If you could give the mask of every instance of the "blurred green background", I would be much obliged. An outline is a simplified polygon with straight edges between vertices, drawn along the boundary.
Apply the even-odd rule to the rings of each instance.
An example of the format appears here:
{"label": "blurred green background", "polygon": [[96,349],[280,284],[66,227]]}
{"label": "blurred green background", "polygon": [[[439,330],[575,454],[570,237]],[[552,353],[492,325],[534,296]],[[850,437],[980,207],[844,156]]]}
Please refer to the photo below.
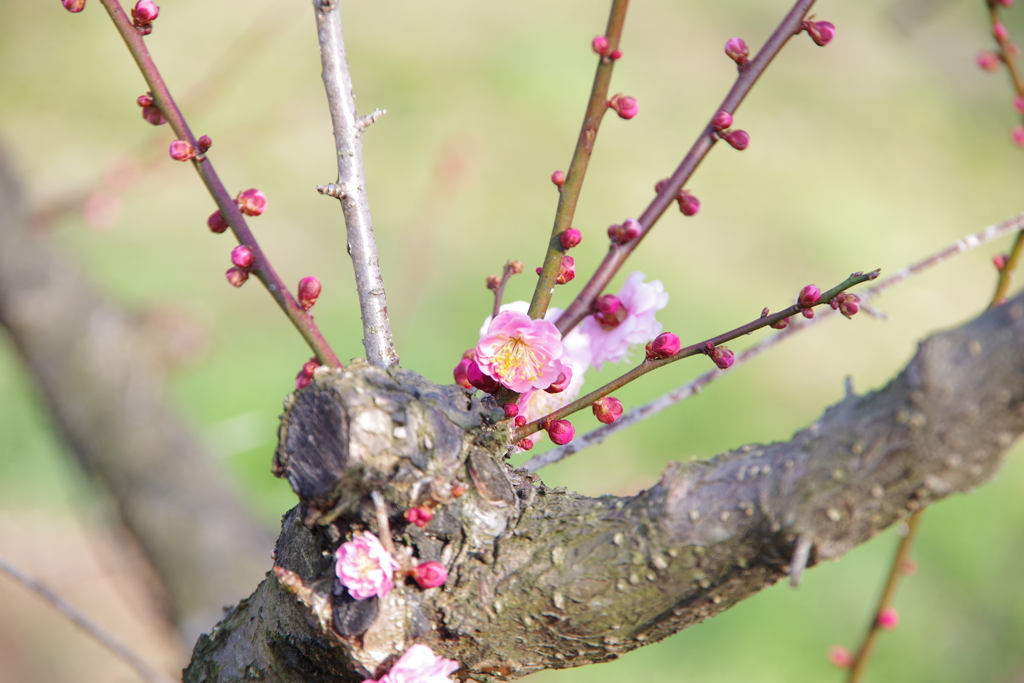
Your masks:
{"label": "blurred green background", "polygon": [[[1009,141],[1015,117],[1005,73],[982,74],[973,58],[990,44],[984,3],[917,0],[820,1],[814,11],[837,25],[837,39],[823,50],[801,35],[782,52],[735,118],[753,137],[748,151],[717,147],[687,186],[703,203],[695,219],[670,210],[631,265],[664,283],[672,298],[659,320],[689,344],[788,304],[807,282],[830,288],[853,270],[893,270],[1021,210],[1022,155]],[[444,384],[492,305],[483,279],[513,257],[534,268],[541,260],[557,197],[549,173],[567,167],[596,64],[588,42],[605,28],[607,3],[379,0],[343,3],[347,42],[359,107],[389,111],[364,137],[369,191],[397,348],[404,366]],[[0,2],[0,140],[12,153],[36,210],[102,188],[108,199],[58,220],[53,237],[80,261],[103,292],[171,329],[180,366],[172,395],[270,526],[294,503],[287,485],[268,474],[281,402],[309,351],[256,281],[234,291],[224,280],[232,238],[209,234],[204,223],[214,206],[190,167],[165,158],[172,131],[145,125],[133,100],[145,91],[143,80],[97,1],[75,16],[49,2]],[[268,211],[250,223],[286,282],[316,274],[325,285],[314,314],[342,359],[362,355],[361,329],[339,206],[313,189],[335,178],[333,147],[309,2],[167,0],[148,45],[196,133],[213,137],[212,159],[231,192],[257,186],[270,198]],[[832,320],[711,385],[703,394],[542,473],[546,482],[589,494],[631,494],[653,483],[667,461],[712,455],[748,442],[786,439],[841,397],[844,376],[852,376],[858,392],[880,387],[909,359],[919,338],[972,317],[986,305],[996,278],[989,257],[1008,246],[1006,239],[928,272],[877,300],[890,319]],[[575,223],[585,236],[575,253],[580,278],[558,291],[554,305],[566,305],[604,252],[606,225],[641,213],[657,180],[670,174],[733,81],[734,67],[721,51],[729,36],[743,36],[756,50],[790,4],[779,0],[635,1],[630,9],[612,89],[638,98],[641,113],[628,123],[610,115],[603,124]],[[921,568],[900,591],[901,628],[882,637],[869,680],[1024,682],[1024,496],[1020,448],[996,482],[938,505],[925,518],[915,554]],[[825,658],[830,644],[856,645],[897,539],[892,531],[835,563],[810,571],[798,592],[779,585],[705,624],[604,666],[535,675],[535,683],[624,680],[803,681],[842,680]],[[7,340],[0,336],[0,512],[10,518],[68,515],[101,526],[108,506],[74,466]],[[708,370],[704,358],[647,377],[618,394],[629,408]],[[90,680],[80,668],[67,672],[40,652],[27,655],[46,672],[1,680]],[[511,281],[507,299],[529,298],[534,280],[528,273]],[[1024,31],[1019,8],[1006,14],[1011,33]],[[14,533],[0,533],[0,554],[15,540]],[[576,428],[584,432],[597,423],[581,415]]]}

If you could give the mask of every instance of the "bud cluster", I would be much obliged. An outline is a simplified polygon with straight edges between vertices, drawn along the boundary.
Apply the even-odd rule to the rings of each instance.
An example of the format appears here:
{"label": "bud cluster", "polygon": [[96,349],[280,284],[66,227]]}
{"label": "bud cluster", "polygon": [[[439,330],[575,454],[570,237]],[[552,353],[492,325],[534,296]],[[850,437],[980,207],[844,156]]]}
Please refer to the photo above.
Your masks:
{"label": "bud cluster", "polygon": [[149,123],[154,126],[166,124],[167,121],[162,112],[156,105],[151,91],[137,98],[136,102],[142,109],[142,117]]}
{"label": "bud cluster", "polygon": [[609,60],[616,60],[622,57],[621,51],[617,49],[613,50],[611,48],[609,39],[603,35],[598,35],[593,39],[591,44],[593,51],[602,57]]}
{"label": "bud cluster", "polygon": [[608,229],[608,234],[613,244],[625,244],[639,237],[642,231],[642,226],[636,219],[630,218],[620,225],[616,224],[610,225]]}
{"label": "bud cluster", "polygon": [[239,245],[232,250],[231,255],[231,260],[234,266],[225,273],[228,282],[235,287],[240,287],[248,280],[251,269],[255,261],[255,255],[251,247],[244,245]]}
{"label": "bud cluster", "polygon": [[[691,217],[697,214],[700,209],[700,202],[698,198],[685,189],[680,189],[675,199],[678,203],[679,209],[684,216]],[[655,184],[655,192],[660,193],[664,188],[669,179],[663,179]]]}
{"label": "bud cluster", "polygon": [[844,292],[831,299],[830,304],[832,308],[840,311],[845,317],[850,318],[859,311],[860,303],[860,298],[856,295],[848,292]]}

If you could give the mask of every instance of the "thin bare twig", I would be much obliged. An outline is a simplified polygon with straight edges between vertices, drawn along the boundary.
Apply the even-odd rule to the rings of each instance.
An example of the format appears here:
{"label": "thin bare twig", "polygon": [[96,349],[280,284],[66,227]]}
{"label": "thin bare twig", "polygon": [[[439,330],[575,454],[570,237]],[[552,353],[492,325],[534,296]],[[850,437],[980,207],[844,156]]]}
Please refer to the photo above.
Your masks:
{"label": "thin bare twig", "polygon": [[[703,387],[727,372],[716,368],[646,404],[628,411],[615,423],[603,426],[575,439],[570,443],[535,456],[520,467],[529,472],[535,472],[546,466],[560,461],[592,445],[599,444],[613,434],[690,397],[700,393]],[[886,290],[904,281],[926,269],[944,262],[954,256],[966,252],[1024,228],[1024,213],[1011,218],[960,239],[941,250],[890,275],[859,294],[862,306]],[[730,372],[797,333],[832,317],[836,312],[831,309],[821,309],[813,319],[794,318],[787,328],[753,345],[737,355]]]}
{"label": "thin bare twig", "polygon": [[330,186],[317,187],[320,192],[338,198],[342,206],[347,233],[348,250],[352,260],[363,325],[363,341],[368,361],[375,366],[388,367],[399,365],[399,358],[394,349],[387,310],[386,296],[365,186],[361,133],[377,116],[376,112],[364,120],[356,112],[345,48],[338,0],[313,0],[322,65],[322,75],[332,120],[338,160],[338,181]]}
{"label": "thin bare twig", "polygon": [[73,623],[133,669],[145,680],[151,683],[172,683],[172,679],[150,666],[125,645],[77,608],[0,556],[0,570],[52,605]]}

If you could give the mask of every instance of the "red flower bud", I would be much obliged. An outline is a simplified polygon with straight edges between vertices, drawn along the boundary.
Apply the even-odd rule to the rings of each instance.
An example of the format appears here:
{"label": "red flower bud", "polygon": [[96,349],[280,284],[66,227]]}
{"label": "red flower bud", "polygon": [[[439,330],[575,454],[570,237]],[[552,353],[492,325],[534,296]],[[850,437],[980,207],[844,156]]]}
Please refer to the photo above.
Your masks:
{"label": "red flower bud", "polygon": [[725,370],[732,366],[735,360],[735,355],[731,350],[723,346],[719,346],[710,351],[709,356],[712,360],[720,369]]}
{"label": "red flower bud", "polygon": [[593,306],[595,319],[604,329],[609,330],[613,329],[619,325],[627,317],[628,313],[627,309],[622,305],[620,300],[614,295],[608,294],[600,297],[596,300]]}
{"label": "red flower bud", "polygon": [[446,582],[448,574],[446,568],[441,563],[434,561],[418,564],[413,571],[413,577],[416,582],[421,588],[426,589],[438,587],[442,585]]}
{"label": "red flower bud", "polygon": [[646,346],[646,358],[649,360],[655,360],[668,358],[673,356],[680,351],[681,345],[678,336],[672,333],[662,333]]}
{"label": "red flower bud", "polygon": [[503,405],[503,410],[506,418],[513,418],[517,417],[519,412],[519,408],[517,404],[512,402],[510,402]]}
{"label": "red flower bud", "polygon": [[859,311],[860,298],[856,295],[844,291],[831,300],[830,304],[833,309],[838,309],[845,317],[850,318]]}
{"label": "red flower bud", "polygon": [[533,440],[529,438],[525,438],[515,443],[515,446],[524,451],[528,451],[532,449],[534,445]]}
{"label": "red flower bud", "polygon": [[434,513],[428,508],[424,506],[409,508],[404,514],[405,519],[418,527],[423,528],[433,519]]}
{"label": "red flower bud", "polygon": [[610,43],[607,37],[603,35],[597,35],[592,41],[592,48],[594,52],[602,56],[606,56],[610,48]]}
{"label": "red flower bud", "polygon": [[242,213],[249,216],[259,216],[266,210],[267,198],[263,192],[254,188],[252,188],[239,193],[236,197],[235,201]]}
{"label": "red flower bud", "polygon": [[725,53],[740,66],[743,66],[749,62],[749,48],[743,39],[735,37],[728,40],[725,46]]}
{"label": "red flower bud", "polygon": [[750,141],[750,136],[745,130],[735,130],[733,131],[727,131],[721,134],[721,137],[731,146],[736,149],[741,151],[746,149],[749,145]]}
{"label": "red flower bud", "polygon": [[818,22],[808,21],[804,21],[803,26],[817,46],[826,46],[835,37],[835,26],[831,22],[823,21]]}
{"label": "red flower bud", "polygon": [[566,284],[575,278],[575,265],[574,258],[569,256],[563,256],[560,264],[559,271],[556,277],[556,284]]}
{"label": "red flower bud", "polygon": [[523,415],[519,415],[515,417],[514,423],[517,428],[524,427],[528,422],[527,418]]}
{"label": "red flower bud", "polygon": [[310,310],[315,303],[321,292],[321,283],[316,277],[306,277],[300,280],[298,287],[298,295],[299,303],[304,311]]}
{"label": "red flower bud", "polygon": [[611,396],[607,396],[598,400],[592,404],[592,409],[595,416],[599,421],[605,424],[611,424],[618,420],[623,414],[623,407],[620,400]]}
{"label": "red flower bud", "polygon": [[137,98],[137,102],[138,106],[143,108],[151,106],[154,104],[154,99],[151,92],[147,92],[147,93]]}
{"label": "red flower bud", "polygon": [[798,304],[805,307],[810,307],[818,303],[821,298],[821,289],[812,284],[804,287],[798,296]]}
{"label": "red flower bud", "polygon": [[474,361],[464,358],[463,357],[454,369],[453,373],[455,384],[465,389],[472,389],[473,385],[469,381],[467,377],[467,372],[468,366]]}
{"label": "red flower bud", "polygon": [[231,260],[234,265],[243,268],[250,268],[254,262],[255,258],[254,254],[251,248],[245,245],[239,245],[232,250],[231,255]]}
{"label": "red flower bud", "polygon": [[235,287],[241,287],[247,280],[249,276],[249,273],[247,269],[236,267],[232,267],[226,271],[225,276],[230,284]]}
{"label": "red flower bud", "polygon": [[69,12],[76,13],[83,11],[86,4],[86,0],[62,0],[63,7]]}
{"label": "red flower bud", "polygon": [[149,123],[155,126],[167,124],[167,120],[163,115],[162,111],[155,105],[147,106],[142,108],[142,117]]}
{"label": "red flower bud", "polygon": [[138,28],[143,28],[154,21],[159,15],[159,7],[151,0],[138,0],[131,13],[133,24]]}
{"label": "red flower bud", "polygon": [[732,125],[733,119],[732,115],[726,111],[719,111],[713,118],[711,122],[713,129],[720,132],[726,130]]}
{"label": "red flower bud", "polygon": [[581,241],[582,236],[580,230],[573,228],[567,228],[560,236],[560,242],[564,249],[570,249],[578,245]]}
{"label": "red flower bud", "polygon": [[620,49],[615,49],[607,56],[612,60],[617,60],[622,57],[622,53]]}
{"label": "red flower bud", "polygon": [[564,185],[565,181],[565,172],[557,170],[552,173],[551,180],[554,184],[560,188]]}
{"label": "red flower bud", "polygon": [[791,319],[787,317],[774,324],[770,325],[771,328],[780,330],[787,328]]}
{"label": "red flower bud", "polygon": [[575,432],[574,428],[568,420],[548,420],[545,424],[544,428],[547,432],[553,443],[557,445],[564,445],[570,442],[574,438]]}
{"label": "red flower bud", "polygon": [[212,145],[212,140],[209,136],[203,135],[197,141],[198,148],[200,153],[205,153]]}
{"label": "red flower bud", "polygon": [[472,386],[485,392],[492,394],[497,392],[502,387],[499,383],[491,377],[483,373],[475,361],[471,361],[471,364],[466,368],[467,375],[467,379]]}
{"label": "red flower bud", "polygon": [[319,362],[314,358],[310,358],[312,359],[304,364],[296,377],[296,389],[301,389],[310,384],[313,380],[315,371],[319,366]]}
{"label": "red flower bud", "polygon": [[179,161],[187,161],[193,159],[196,155],[196,150],[189,142],[182,140],[176,140],[171,143],[169,150],[169,154],[172,159]]}
{"label": "red flower bud", "polygon": [[567,366],[563,366],[563,368],[557,379],[549,387],[545,389],[546,392],[552,394],[560,393],[566,389],[571,382],[573,374],[571,369]]}
{"label": "red flower bud", "polygon": [[984,51],[978,54],[976,58],[977,65],[984,71],[991,72],[998,71],[1000,59],[994,52]]}
{"label": "red flower bud", "polygon": [[700,209],[700,200],[685,190],[681,190],[677,198],[680,211],[684,216],[691,217],[697,214]]}
{"label": "red flower bud", "polygon": [[607,106],[615,110],[619,117],[623,119],[631,119],[636,116],[639,110],[638,104],[636,99],[632,97],[616,94],[609,101]]}
{"label": "red flower bud", "polygon": [[208,219],[207,224],[211,232],[218,233],[224,233],[229,227],[229,226],[220,210],[217,210],[212,213]]}

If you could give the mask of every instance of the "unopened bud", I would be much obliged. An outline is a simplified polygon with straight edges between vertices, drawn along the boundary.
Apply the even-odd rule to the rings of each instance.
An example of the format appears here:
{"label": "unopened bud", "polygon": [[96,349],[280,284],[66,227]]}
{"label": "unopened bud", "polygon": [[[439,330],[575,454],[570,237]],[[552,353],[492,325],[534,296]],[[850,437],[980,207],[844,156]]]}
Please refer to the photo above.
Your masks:
{"label": "unopened bud", "polygon": [[655,360],[668,358],[677,354],[681,347],[681,343],[677,335],[667,332],[659,335],[652,341],[647,344],[646,349],[646,358],[649,360]]}
{"label": "unopened bud", "polygon": [[419,506],[408,509],[404,514],[405,519],[418,527],[423,528],[433,519],[434,513],[428,508],[424,506]]}
{"label": "unopened bud", "polygon": [[515,417],[514,423],[517,428],[524,427],[528,422],[527,418],[523,415],[519,415]]}
{"label": "unopened bud", "polygon": [[555,382],[545,389],[546,392],[552,394],[560,393],[568,387],[572,380],[573,372],[568,366],[563,366],[562,370]]}
{"label": "unopened bud", "polygon": [[235,201],[242,213],[249,216],[259,216],[264,212],[267,204],[267,198],[263,192],[255,188],[251,188],[241,192],[236,197]]}
{"label": "unopened bud", "polygon": [[735,361],[735,355],[731,350],[723,346],[718,346],[709,352],[709,356],[719,369],[725,370],[732,366]]}
{"label": "unopened bud", "polygon": [[1002,42],[1006,41],[1009,36],[1008,31],[1005,26],[1005,25],[1000,22],[996,22],[992,28],[993,35],[997,41]]}
{"label": "unopened bud", "polygon": [[416,566],[413,571],[413,577],[416,582],[421,588],[426,589],[442,586],[446,582],[448,574],[444,565],[435,561],[429,561]]}
{"label": "unopened bud", "polygon": [[497,290],[501,283],[501,277],[495,274],[489,274],[486,279],[486,285],[487,289],[493,291]]}
{"label": "unopened bud", "polygon": [[998,254],[992,257],[993,263],[998,271],[1003,271],[1006,267],[1008,260],[1007,254]]}
{"label": "unopened bud", "polygon": [[595,416],[599,421],[605,424],[611,424],[618,420],[623,414],[623,407],[620,400],[611,396],[607,396],[598,400],[592,404],[592,409]]}
{"label": "unopened bud", "polygon": [[807,307],[813,306],[819,302],[821,298],[821,290],[815,285],[811,284],[804,287],[798,296],[797,302],[800,306]]}
{"label": "unopened bud", "polygon": [[455,384],[465,389],[472,389],[473,385],[468,381],[467,374],[468,366],[474,361],[464,358],[463,357],[454,369],[453,373]]}
{"label": "unopened bud", "polygon": [[629,218],[621,225],[621,232],[623,241],[627,242],[639,237],[642,231],[642,225],[635,219]]}
{"label": "unopened bud", "polygon": [[608,56],[612,61],[617,60],[621,58],[622,54],[621,50],[615,48]]}
{"label": "unopened bud", "polygon": [[241,287],[247,280],[249,276],[249,272],[248,269],[233,267],[226,271],[225,276],[230,284],[235,287]]}
{"label": "unopened bud", "polygon": [[860,298],[854,294],[843,292],[836,296],[830,303],[834,309],[838,309],[845,317],[850,318],[859,311]]}
{"label": "unopened bud", "polygon": [[1009,8],[1013,6],[1013,0],[995,0],[996,3],[1005,7]]}
{"label": "unopened bud", "polygon": [[182,140],[176,140],[171,143],[169,150],[169,154],[172,159],[179,161],[187,161],[193,159],[196,155],[196,150],[189,142]]}
{"label": "unopened bud", "polygon": [[787,317],[769,326],[772,328],[780,330],[784,329],[788,326],[790,322],[790,318]]}
{"label": "unopened bud", "polygon": [[575,436],[575,430],[572,424],[567,420],[549,420],[545,423],[544,428],[547,432],[553,443],[557,445],[564,445],[570,442]]}
{"label": "unopened bud", "polygon": [[204,153],[209,150],[212,145],[212,140],[209,136],[203,135],[197,141],[198,148],[200,153]]}
{"label": "unopened bud", "polygon": [[826,46],[835,37],[835,27],[833,23],[826,21],[815,22],[811,21],[804,21],[803,26],[817,46]]}
{"label": "unopened bud", "polygon": [[632,97],[616,94],[609,101],[607,106],[615,110],[619,117],[623,119],[631,119],[636,116],[639,110],[638,103],[636,99]]}
{"label": "unopened bud", "polygon": [[133,24],[138,28],[143,28],[152,23],[159,15],[159,7],[151,0],[138,0],[131,13]]}
{"label": "unopened bud", "polygon": [[208,219],[207,224],[211,232],[219,234],[224,232],[230,227],[220,210],[217,210],[211,214]]}
{"label": "unopened bud", "polygon": [[83,11],[86,4],[86,0],[62,0],[63,7],[69,12],[76,13]]}
{"label": "unopened bud", "polygon": [[1011,137],[1014,143],[1018,146],[1024,146],[1024,126],[1018,125],[1011,130]]}
{"label": "unopened bud", "polygon": [[735,37],[728,40],[724,48],[727,55],[736,62],[738,66],[745,66],[749,61],[749,48],[743,39]]}
{"label": "unopened bud", "polygon": [[897,610],[891,607],[887,607],[880,611],[877,618],[877,623],[880,628],[887,630],[893,630],[898,626],[899,620],[899,616]]}
{"label": "unopened bud", "polygon": [[147,93],[137,98],[137,102],[138,106],[143,108],[154,105],[154,99],[151,92],[147,92]]}
{"label": "unopened bud", "polygon": [[806,308],[800,311],[801,315],[807,319],[813,319],[815,315],[813,308]]}
{"label": "unopened bud", "polygon": [[594,52],[602,56],[606,56],[610,47],[610,43],[607,37],[603,35],[597,35],[592,41],[592,48]]}
{"label": "unopened bud", "polygon": [[694,196],[683,189],[679,194],[677,198],[680,211],[684,216],[691,217],[696,215],[700,209],[700,201]]}
{"label": "unopened bud", "polygon": [[564,186],[565,180],[565,172],[557,170],[551,174],[551,180],[554,184],[560,188]]}
{"label": "unopened bud", "polygon": [[510,402],[503,405],[503,411],[507,419],[508,418],[516,418],[519,412],[519,408],[517,404],[513,402]]}
{"label": "unopened bud", "polygon": [[301,389],[310,384],[313,379],[315,370],[319,367],[319,363],[314,358],[304,364],[297,375],[296,374],[295,383],[296,389]]}
{"label": "unopened bud", "polygon": [[518,274],[522,273],[524,269],[524,264],[518,260],[514,260],[509,263],[509,269],[510,273],[514,274]]}
{"label": "unopened bud", "polygon": [[829,652],[829,659],[832,664],[841,668],[850,668],[854,662],[854,658],[850,650],[842,646],[833,646]]}
{"label": "unopened bud", "polygon": [[231,255],[231,260],[234,265],[243,268],[250,268],[254,262],[255,258],[254,254],[251,248],[245,245],[239,245],[232,250]]}
{"label": "unopened bud", "polygon": [[989,72],[996,71],[999,67],[1000,58],[995,53],[988,51],[983,51],[978,54],[976,58],[977,65],[983,70]]}
{"label": "unopened bud", "polygon": [[666,178],[661,180],[657,181],[654,187],[654,191],[657,193],[661,193],[664,188],[670,179]]}
{"label": "unopened bud", "polygon": [[732,125],[733,119],[732,115],[726,111],[719,111],[713,118],[711,122],[713,129],[720,132],[726,130]]}
{"label": "unopened bud", "polygon": [[485,392],[492,394],[497,392],[502,386],[496,380],[482,372],[475,361],[471,361],[471,363],[467,368],[467,379],[472,386]]}
{"label": "unopened bud", "polygon": [[321,282],[315,277],[309,276],[301,279],[298,286],[298,297],[299,303],[304,311],[309,311],[315,303],[321,292]]}
{"label": "unopened bud", "polygon": [[575,262],[573,257],[569,256],[563,256],[559,267],[559,271],[555,279],[556,284],[566,284],[575,278]]}
{"label": "unopened bud", "polygon": [[1019,113],[1024,114],[1024,96],[1019,95],[1014,98],[1013,103],[1014,107]]}
{"label": "unopened bud", "polygon": [[580,230],[573,228],[569,228],[561,233],[560,238],[561,245],[565,249],[570,249],[578,245],[581,241],[582,236]]}
{"label": "unopened bud", "polygon": [[528,437],[523,439],[515,443],[516,447],[517,447],[523,451],[527,451],[531,450],[534,446],[534,441]]}
{"label": "unopened bud", "polygon": [[152,105],[143,107],[142,112],[142,117],[149,123],[155,126],[167,124],[167,120],[160,109],[154,104]]}
{"label": "unopened bud", "polygon": [[615,295],[608,294],[600,297],[594,302],[593,308],[596,321],[606,330],[610,330],[615,328],[624,321],[628,314],[627,310]]}
{"label": "unopened bud", "polygon": [[736,149],[741,151],[746,149],[749,145],[750,141],[750,136],[745,130],[734,130],[722,133],[721,136],[729,145]]}

